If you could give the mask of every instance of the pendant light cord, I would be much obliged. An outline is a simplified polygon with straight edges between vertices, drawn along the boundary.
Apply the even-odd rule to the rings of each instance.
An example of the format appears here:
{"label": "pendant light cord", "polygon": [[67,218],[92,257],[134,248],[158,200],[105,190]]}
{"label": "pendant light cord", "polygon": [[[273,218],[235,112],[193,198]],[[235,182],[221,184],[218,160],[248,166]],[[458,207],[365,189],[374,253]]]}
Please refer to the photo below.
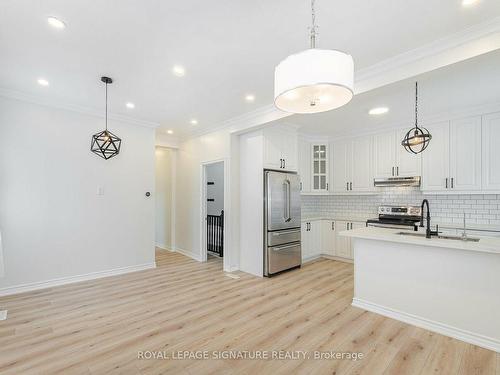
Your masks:
{"label": "pendant light cord", "polygon": [[417,130],[418,128],[418,82],[416,82],[415,85],[415,126]]}
{"label": "pendant light cord", "polygon": [[317,27],[315,21],[316,17],[315,10],[315,0],[311,0],[311,9],[312,25],[310,29],[310,48],[313,49],[316,47],[316,43]]}
{"label": "pendant light cord", "polygon": [[106,102],[105,107],[105,122],[106,132],[107,130],[108,109],[108,82],[106,82],[105,85],[105,98]]}

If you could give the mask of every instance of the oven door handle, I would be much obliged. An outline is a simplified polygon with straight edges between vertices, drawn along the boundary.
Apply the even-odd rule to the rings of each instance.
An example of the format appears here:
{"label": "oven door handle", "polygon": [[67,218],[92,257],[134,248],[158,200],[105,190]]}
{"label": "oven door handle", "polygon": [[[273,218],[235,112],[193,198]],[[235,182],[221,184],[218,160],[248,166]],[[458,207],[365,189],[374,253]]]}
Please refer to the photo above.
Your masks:
{"label": "oven door handle", "polygon": [[381,228],[396,229],[405,230],[405,227],[412,228],[413,230],[414,226],[406,225],[396,226],[392,226],[389,224],[383,224],[371,223],[367,223],[367,226],[377,227]]}

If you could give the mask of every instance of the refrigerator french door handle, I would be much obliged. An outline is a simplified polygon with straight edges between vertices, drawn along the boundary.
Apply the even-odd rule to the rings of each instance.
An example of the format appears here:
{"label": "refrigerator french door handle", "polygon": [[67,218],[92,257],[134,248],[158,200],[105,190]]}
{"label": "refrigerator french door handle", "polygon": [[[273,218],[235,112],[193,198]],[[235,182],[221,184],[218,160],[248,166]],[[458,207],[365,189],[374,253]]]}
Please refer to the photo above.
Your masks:
{"label": "refrigerator french door handle", "polygon": [[283,184],[284,186],[285,201],[286,203],[284,206],[284,221],[286,222],[290,222],[291,220],[291,215],[290,217],[291,211],[291,193],[290,180],[286,179]]}

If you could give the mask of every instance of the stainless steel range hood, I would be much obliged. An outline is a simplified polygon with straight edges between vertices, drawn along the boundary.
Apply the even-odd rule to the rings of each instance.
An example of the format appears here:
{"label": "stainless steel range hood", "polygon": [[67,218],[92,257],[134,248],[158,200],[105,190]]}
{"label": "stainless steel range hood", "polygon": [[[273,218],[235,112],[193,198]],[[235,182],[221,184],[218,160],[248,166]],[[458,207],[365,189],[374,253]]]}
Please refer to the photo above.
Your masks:
{"label": "stainless steel range hood", "polygon": [[420,176],[416,176],[412,177],[400,177],[378,178],[374,178],[374,186],[379,187],[403,186],[420,186],[421,178]]}

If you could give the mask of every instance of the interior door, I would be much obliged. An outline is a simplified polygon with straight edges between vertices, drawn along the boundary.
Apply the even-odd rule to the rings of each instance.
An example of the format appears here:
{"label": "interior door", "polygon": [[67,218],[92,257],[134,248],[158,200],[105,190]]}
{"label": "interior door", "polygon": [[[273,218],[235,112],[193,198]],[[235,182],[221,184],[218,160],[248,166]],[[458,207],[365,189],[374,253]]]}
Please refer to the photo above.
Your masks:
{"label": "interior door", "polygon": [[450,176],[451,180],[449,185],[451,190],[462,191],[477,191],[481,189],[481,117],[471,117],[458,120],[453,120],[450,125]]}
{"label": "interior door", "polygon": [[287,173],[268,171],[266,175],[267,213],[267,225],[269,231],[296,228],[300,227],[301,216],[300,197],[300,183],[298,175]]}

